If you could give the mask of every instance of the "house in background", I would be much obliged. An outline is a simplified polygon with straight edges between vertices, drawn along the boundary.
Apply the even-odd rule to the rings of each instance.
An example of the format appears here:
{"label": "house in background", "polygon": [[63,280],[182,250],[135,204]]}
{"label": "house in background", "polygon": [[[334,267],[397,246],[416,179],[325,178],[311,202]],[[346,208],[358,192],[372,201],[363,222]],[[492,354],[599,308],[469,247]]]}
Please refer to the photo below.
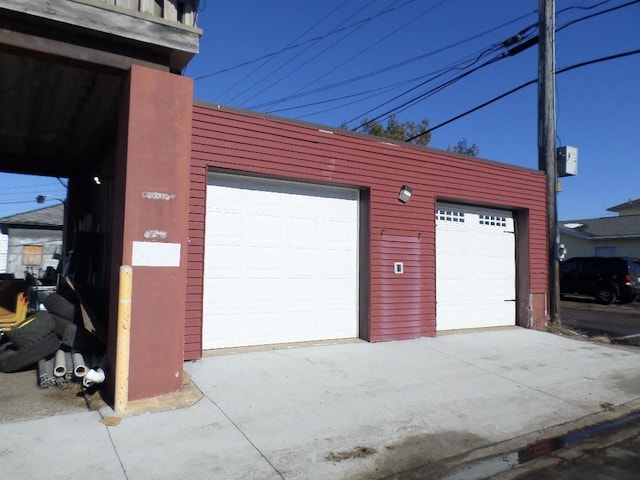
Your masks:
{"label": "house in background", "polygon": [[0,273],[6,273],[7,264],[8,244],[8,235],[0,233]]}
{"label": "house in background", "polygon": [[566,258],[582,256],[623,256],[640,257],[640,199],[635,199],[606,209],[619,215],[618,216],[575,220],[561,221],[559,226],[560,238],[560,243],[564,245],[566,250]]}
{"label": "house in background", "polygon": [[0,230],[7,238],[6,263],[2,265],[5,273],[12,273],[17,278],[25,278],[25,272],[31,273],[38,278],[42,278],[48,267],[57,268],[59,262],[53,257],[57,253],[62,253],[63,225],[64,208],[61,204],[0,218]]}

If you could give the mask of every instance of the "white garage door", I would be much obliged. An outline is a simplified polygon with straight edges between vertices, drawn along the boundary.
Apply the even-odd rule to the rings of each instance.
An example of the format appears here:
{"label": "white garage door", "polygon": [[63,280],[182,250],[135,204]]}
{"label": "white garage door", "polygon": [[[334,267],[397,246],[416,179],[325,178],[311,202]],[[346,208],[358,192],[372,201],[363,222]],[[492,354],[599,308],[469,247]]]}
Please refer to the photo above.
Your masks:
{"label": "white garage door", "polygon": [[358,191],[230,175],[210,174],[207,188],[203,312],[203,349],[315,340],[357,337],[358,314],[357,257],[358,233]]}
{"label": "white garage door", "polygon": [[438,203],[436,214],[436,246],[437,330],[515,325],[515,238],[512,212],[458,205]]}

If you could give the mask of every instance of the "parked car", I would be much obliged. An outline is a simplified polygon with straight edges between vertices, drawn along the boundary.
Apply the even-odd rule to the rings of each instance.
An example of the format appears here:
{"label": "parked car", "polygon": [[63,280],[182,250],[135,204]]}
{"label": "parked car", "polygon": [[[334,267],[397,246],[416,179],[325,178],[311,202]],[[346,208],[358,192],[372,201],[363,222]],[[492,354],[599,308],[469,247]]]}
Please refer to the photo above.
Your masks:
{"label": "parked car", "polygon": [[574,257],[560,263],[560,291],[562,295],[582,295],[594,297],[598,303],[611,304],[617,300],[623,303],[631,302],[640,295],[640,259],[628,257]]}

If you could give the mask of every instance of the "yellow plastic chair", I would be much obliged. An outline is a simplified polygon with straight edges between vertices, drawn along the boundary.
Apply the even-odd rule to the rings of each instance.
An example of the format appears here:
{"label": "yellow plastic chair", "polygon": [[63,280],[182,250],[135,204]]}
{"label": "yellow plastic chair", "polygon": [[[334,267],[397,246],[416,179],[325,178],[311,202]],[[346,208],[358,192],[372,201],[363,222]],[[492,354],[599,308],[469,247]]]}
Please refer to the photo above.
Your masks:
{"label": "yellow plastic chair", "polygon": [[6,314],[0,315],[0,329],[6,332],[10,330],[13,326],[18,325],[23,322],[26,318],[28,309],[28,301],[25,294],[21,292],[17,296],[15,312],[14,313],[10,312]]}

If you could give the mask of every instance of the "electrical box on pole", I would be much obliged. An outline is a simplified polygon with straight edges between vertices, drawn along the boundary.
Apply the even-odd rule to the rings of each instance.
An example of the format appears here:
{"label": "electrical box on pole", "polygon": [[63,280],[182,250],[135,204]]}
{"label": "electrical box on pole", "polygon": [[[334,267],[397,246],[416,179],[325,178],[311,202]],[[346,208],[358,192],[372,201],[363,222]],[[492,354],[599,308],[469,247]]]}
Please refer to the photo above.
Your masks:
{"label": "electrical box on pole", "polygon": [[559,177],[574,176],[578,174],[578,150],[576,147],[568,146],[557,147],[556,151],[557,173]]}

